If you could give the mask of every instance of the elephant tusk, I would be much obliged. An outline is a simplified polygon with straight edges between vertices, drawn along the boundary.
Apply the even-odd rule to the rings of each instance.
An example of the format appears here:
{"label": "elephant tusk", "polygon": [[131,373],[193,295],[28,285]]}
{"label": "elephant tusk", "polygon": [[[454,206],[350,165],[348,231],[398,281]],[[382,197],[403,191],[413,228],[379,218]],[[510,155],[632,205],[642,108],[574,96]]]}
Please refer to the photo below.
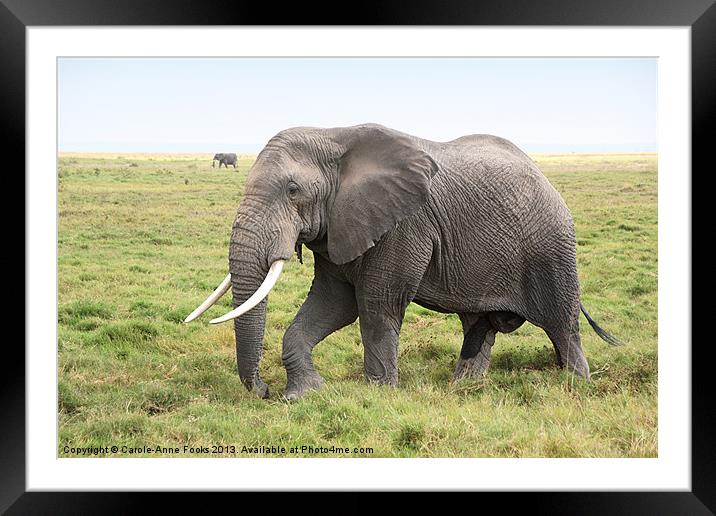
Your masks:
{"label": "elephant tusk", "polygon": [[231,284],[231,276],[229,273],[226,277],[210,296],[198,307],[184,320],[184,323],[188,323],[197,318],[220,299],[229,289]]}
{"label": "elephant tusk", "polygon": [[255,307],[265,298],[276,283],[284,265],[285,260],[276,260],[271,266],[264,281],[254,294],[241,305],[223,316],[211,320],[209,324],[215,324],[234,319],[244,314]]}

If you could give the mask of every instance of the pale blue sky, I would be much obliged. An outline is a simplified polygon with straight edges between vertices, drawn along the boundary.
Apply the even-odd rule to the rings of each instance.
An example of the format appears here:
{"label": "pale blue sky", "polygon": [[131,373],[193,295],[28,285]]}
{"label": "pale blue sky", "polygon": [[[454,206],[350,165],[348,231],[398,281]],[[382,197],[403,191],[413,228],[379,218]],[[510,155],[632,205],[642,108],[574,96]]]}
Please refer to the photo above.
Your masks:
{"label": "pale blue sky", "polygon": [[508,138],[528,152],[619,152],[656,150],[657,61],[650,58],[194,58],[62,58],[58,61],[59,149],[65,151],[158,152],[257,152],[277,131],[294,126],[337,127],[373,122],[432,140],[445,141],[471,133],[488,133]]}

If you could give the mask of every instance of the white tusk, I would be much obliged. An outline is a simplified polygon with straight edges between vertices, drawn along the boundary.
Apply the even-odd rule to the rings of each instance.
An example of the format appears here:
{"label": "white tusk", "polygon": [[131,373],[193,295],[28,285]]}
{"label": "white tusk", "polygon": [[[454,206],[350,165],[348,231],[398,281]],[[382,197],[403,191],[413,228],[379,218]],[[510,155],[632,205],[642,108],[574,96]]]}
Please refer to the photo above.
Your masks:
{"label": "white tusk", "polygon": [[264,281],[254,294],[241,305],[223,316],[211,320],[209,324],[214,324],[224,322],[239,317],[255,307],[266,297],[277,281],[285,262],[284,260],[278,260],[272,264]]}
{"label": "white tusk", "polygon": [[231,283],[231,276],[229,273],[222,282],[208,298],[187,317],[184,321],[184,323],[188,323],[199,317],[202,314],[215,303],[229,290]]}

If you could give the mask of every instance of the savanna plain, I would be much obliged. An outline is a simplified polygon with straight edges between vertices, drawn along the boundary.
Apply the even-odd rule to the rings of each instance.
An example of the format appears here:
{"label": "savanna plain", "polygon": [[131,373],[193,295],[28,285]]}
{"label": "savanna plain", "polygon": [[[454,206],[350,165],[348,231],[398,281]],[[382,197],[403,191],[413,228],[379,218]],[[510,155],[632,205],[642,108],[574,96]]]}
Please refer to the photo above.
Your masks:
{"label": "savanna plain", "polygon": [[[599,339],[581,316],[582,343],[593,374],[588,383],[557,368],[553,348],[544,331],[527,323],[510,335],[498,334],[489,371],[483,379],[450,382],[462,341],[459,318],[410,304],[401,330],[398,388],[367,385],[363,378],[363,350],[357,322],[330,336],[314,349],[314,360],[325,387],[289,404],[281,399],[287,376],[281,364],[281,339],[308,292],[313,274],[313,254],[304,248],[302,265],[293,257],[269,297],[262,376],[271,388],[269,400],[261,400],[244,388],[237,375],[232,324],[208,325],[208,320],[232,309],[229,294],[197,321],[188,325],[181,322],[227,275],[230,229],[254,155],[241,155],[237,169],[211,168],[211,155],[109,154],[61,154],[58,161],[58,456],[77,457],[69,448],[118,446],[119,453],[100,452],[100,456],[158,456],[140,450],[158,447],[180,449],[160,456],[245,457],[657,457],[657,159],[655,154],[566,155],[533,155],[533,159],[564,198],[576,222],[578,268],[583,302],[597,322],[625,343],[616,348]],[[243,447],[341,447],[339,453],[244,453]]]}

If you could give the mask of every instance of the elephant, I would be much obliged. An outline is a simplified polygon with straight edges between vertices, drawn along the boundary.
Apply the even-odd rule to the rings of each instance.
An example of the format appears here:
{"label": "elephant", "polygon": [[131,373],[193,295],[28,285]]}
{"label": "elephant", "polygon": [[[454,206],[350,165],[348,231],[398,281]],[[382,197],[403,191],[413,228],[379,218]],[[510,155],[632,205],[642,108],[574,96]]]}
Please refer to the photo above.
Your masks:
{"label": "elephant", "polygon": [[423,139],[375,123],[350,127],[328,128],[299,127],[283,130],[269,140],[250,169],[232,228],[228,256],[228,275],[214,292],[184,322],[195,320],[231,288],[234,310],[209,322],[214,324],[233,320],[238,372],[245,387],[261,397],[269,397],[268,387],[259,374],[266,318],[268,292],[275,286],[285,262],[306,245],[314,254],[314,276],[308,295],[282,338],[282,362],[288,375],[284,399],[294,400],[324,383],[312,362],[312,349],[330,334],[358,320],[364,349],[364,376],[368,382],[397,386],[399,335],[407,306],[412,302],[437,312],[457,314],[462,324],[463,342],[452,379],[482,376],[488,368],[496,333],[510,333],[527,321],[543,329],[553,344],[558,365],[588,380],[591,372],[580,342],[579,319],[581,311],[597,334],[612,345],[620,342],[593,321],[580,300],[574,223],[566,203],[530,158],[510,141],[496,136],[476,134],[441,143]]}
{"label": "elephant", "polygon": [[212,162],[212,169],[215,165],[214,164],[217,160],[219,163],[219,169],[222,164],[228,169],[228,165],[233,165],[234,168],[236,168],[237,161],[237,157],[235,153],[218,153],[213,156]]}

